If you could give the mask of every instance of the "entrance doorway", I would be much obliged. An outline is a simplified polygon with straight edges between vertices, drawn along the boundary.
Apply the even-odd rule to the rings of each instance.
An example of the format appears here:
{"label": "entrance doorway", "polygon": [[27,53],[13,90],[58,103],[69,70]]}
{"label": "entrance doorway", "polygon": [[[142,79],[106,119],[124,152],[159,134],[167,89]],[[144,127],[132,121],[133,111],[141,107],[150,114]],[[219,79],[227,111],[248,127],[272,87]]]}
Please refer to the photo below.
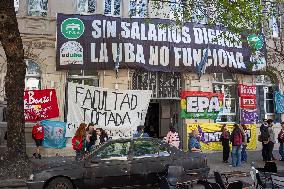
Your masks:
{"label": "entrance doorway", "polygon": [[159,103],[150,103],[149,106],[146,117],[145,122],[145,132],[149,134],[150,137],[153,137],[158,138],[159,136],[159,128],[160,116],[160,112]]}

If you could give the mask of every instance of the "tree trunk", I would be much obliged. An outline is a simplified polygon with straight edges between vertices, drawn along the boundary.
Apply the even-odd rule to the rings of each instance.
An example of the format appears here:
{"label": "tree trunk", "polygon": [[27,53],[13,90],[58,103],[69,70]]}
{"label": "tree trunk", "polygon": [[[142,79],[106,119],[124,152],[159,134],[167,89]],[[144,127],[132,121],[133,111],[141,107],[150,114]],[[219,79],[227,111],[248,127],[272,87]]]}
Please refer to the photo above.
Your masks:
{"label": "tree trunk", "polygon": [[1,157],[0,166],[0,178],[4,176],[11,178],[15,177],[19,178],[27,174],[28,159],[26,153],[26,147],[24,125],[24,106],[23,102],[24,90],[24,82],[26,69],[26,65],[24,63],[24,54],[22,41],[18,27],[16,15],[14,8],[14,0],[1,0],[0,7],[0,41],[5,52],[7,63],[7,70],[5,80],[5,90],[7,101],[7,129],[8,133],[7,142],[7,151],[5,155]]}

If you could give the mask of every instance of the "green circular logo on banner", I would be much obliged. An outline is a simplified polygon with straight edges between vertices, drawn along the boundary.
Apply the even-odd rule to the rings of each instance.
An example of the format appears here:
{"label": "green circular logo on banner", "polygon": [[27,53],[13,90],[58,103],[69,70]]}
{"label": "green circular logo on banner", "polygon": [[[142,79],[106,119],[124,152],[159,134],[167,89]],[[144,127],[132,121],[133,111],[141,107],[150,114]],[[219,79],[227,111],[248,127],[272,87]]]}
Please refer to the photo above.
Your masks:
{"label": "green circular logo on banner", "polygon": [[64,20],[61,25],[61,32],[66,38],[71,39],[78,39],[84,32],[85,28],[84,24],[80,19],[76,18],[69,18],[65,20]]}
{"label": "green circular logo on banner", "polygon": [[262,37],[255,34],[252,34],[248,36],[247,39],[250,46],[257,50],[260,50],[263,46],[263,39]]}

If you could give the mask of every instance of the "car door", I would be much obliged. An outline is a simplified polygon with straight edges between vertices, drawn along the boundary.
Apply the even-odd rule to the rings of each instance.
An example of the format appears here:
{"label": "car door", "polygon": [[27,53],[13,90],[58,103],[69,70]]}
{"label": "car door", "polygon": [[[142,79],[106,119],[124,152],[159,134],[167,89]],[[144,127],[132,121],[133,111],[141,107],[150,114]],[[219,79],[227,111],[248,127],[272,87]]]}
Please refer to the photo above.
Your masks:
{"label": "car door", "polygon": [[130,183],[133,185],[141,185],[152,184],[156,183],[158,178],[157,175],[165,171],[165,167],[170,164],[171,160],[170,152],[163,145],[159,145],[156,141],[141,139],[136,139],[131,143],[131,147],[132,151],[131,150],[130,165]]}
{"label": "car door", "polygon": [[102,149],[97,150],[91,158],[89,165],[86,167],[85,182],[86,186],[95,188],[108,187],[121,187],[129,185],[129,162],[128,158],[130,146],[130,141],[126,141],[122,142],[111,142],[103,147]]}

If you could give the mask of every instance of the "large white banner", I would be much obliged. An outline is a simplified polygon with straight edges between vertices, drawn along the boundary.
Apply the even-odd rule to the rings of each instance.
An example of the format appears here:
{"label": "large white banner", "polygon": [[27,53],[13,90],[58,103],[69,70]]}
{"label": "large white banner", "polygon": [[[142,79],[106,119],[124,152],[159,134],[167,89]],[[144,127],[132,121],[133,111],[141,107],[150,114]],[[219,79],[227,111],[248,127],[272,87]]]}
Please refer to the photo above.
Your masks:
{"label": "large white banner", "polygon": [[131,137],[139,125],[143,125],[151,97],[152,91],[138,90],[116,90],[89,86],[72,83],[68,83],[68,109],[67,120],[66,137],[73,137],[80,123],[94,123],[99,127],[105,129],[111,138]]}

